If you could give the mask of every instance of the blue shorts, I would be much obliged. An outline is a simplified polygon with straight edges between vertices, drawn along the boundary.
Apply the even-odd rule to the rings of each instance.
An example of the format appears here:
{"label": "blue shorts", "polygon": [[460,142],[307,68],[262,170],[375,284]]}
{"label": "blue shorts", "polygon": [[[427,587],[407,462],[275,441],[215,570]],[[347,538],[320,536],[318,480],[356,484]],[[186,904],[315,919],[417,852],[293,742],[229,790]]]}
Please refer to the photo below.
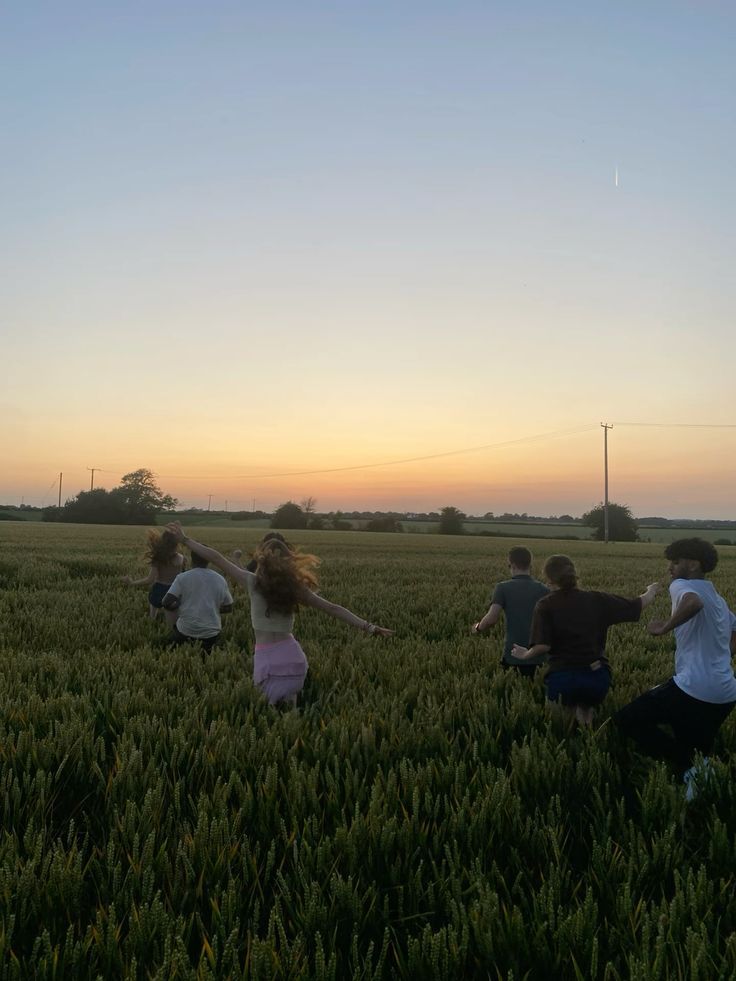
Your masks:
{"label": "blue shorts", "polygon": [[611,682],[611,674],[609,668],[604,665],[594,671],[588,668],[556,671],[547,674],[545,681],[547,699],[554,702],[558,701],[567,706],[577,705],[590,707],[599,705],[607,695]]}
{"label": "blue shorts", "polygon": [[157,609],[162,608],[162,601],[164,597],[170,589],[171,584],[157,582],[154,583],[149,592],[148,598],[151,606]]}

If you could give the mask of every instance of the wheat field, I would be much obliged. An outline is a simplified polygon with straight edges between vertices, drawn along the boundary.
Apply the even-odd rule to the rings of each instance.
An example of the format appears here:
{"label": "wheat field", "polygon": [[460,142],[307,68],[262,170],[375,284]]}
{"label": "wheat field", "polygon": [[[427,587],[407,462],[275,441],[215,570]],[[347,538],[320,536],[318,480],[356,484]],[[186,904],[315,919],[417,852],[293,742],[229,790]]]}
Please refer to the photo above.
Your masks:
{"label": "wheat field", "polygon": [[[0,809],[0,978],[505,979],[729,979],[736,976],[736,795],[733,788],[736,717],[722,728],[714,783],[690,806],[664,765],[640,758],[624,745],[608,720],[618,706],[672,674],[672,641],[650,638],[640,624],[616,627],[609,634],[614,683],[592,733],[572,732],[545,704],[543,686],[500,670],[502,631],[485,638],[470,637],[469,626],[486,610],[493,583],[505,575],[506,540],[297,531],[293,541],[321,556],[321,590],[328,598],[396,631],[391,639],[371,638],[312,610],[298,613],[296,631],[311,665],[298,713],[271,710],[250,683],[252,643],[246,596],[238,590],[234,612],[224,623],[223,642],[206,661],[195,648],[163,648],[164,626],[148,620],[145,590],[122,586],[120,575],[144,575],[144,529],[3,522],[0,526]],[[667,571],[660,545],[532,542],[537,570],[551,551],[569,552],[578,564],[583,586],[634,595]],[[202,530],[202,539],[221,550],[252,546],[261,532],[224,528]],[[725,547],[713,581],[732,606],[736,605],[736,559]],[[665,612],[666,593],[651,614]]]}

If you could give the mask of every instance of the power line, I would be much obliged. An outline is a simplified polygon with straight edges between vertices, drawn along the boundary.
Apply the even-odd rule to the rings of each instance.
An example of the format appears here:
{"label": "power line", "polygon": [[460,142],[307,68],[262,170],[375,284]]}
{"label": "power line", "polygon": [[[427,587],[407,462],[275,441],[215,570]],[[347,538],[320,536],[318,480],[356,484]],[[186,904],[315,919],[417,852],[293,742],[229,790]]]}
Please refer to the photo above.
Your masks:
{"label": "power line", "polygon": [[[594,424],[578,428],[539,434],[506,441],[400,459],[370,463],[363,463],[340,467],[293,471],[284,471],[262,474],[207,475],[201,476],[156,473],[155,477],[168,479],[217,481],[271,479],[284,477],[305,476],[345,472],[394,466],[439,459],[553,439],[563,438],[589,432],[597,428]],[[630,427],[736,429],[736,423],[730,424],[653,422],[615,422],[610,425]],[[119,473],[121,469],[113,470],[94,468],[103,473]]]}
{"label": "power line", "polygon": [[622,426],[644,426],[666,428],[736,428],[736,423],[689,423],[667,422],[616,422],[615,425]]}
{"label": "power line", "polygon": [[330,468],[260,474],[245,474],[193,477],[184,475],[158,474],[157,476],[169,479],[220,480],[246,479],[250,480],[344,472],[366,469],[393,466],[461,455],[551,439],[562,438],[588,432],[599,427],[590,425],[580,428],[541,434],[501,442],[401,459]]}

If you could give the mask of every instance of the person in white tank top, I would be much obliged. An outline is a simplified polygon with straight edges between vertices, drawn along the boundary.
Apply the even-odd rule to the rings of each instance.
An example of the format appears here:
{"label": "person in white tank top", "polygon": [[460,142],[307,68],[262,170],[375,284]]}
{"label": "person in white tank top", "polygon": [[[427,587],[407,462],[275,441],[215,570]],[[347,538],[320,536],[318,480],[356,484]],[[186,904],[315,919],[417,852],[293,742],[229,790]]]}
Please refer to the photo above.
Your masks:
{"label": "person in white tank top", "polygon": [[258,545],[255,555],[255,571],[245,568],[213,549],[188,537],[178,521],[166,526],[178,541],[213,564],[233,580],[247,589],[251,603],[251,620],[255,636],[253,680],[271,704],[296,705],[296,699],[304,684],[308,666],[303,650],[293,635],[294,614],[299,605],[310,606],[371,635],[386,637],[392,635],[393,631],[370,622],[347,609],[325,599],[314,591],[317,581],[315,570],[318,560],[315,556],[297,552],[279,537],[268,537]]}

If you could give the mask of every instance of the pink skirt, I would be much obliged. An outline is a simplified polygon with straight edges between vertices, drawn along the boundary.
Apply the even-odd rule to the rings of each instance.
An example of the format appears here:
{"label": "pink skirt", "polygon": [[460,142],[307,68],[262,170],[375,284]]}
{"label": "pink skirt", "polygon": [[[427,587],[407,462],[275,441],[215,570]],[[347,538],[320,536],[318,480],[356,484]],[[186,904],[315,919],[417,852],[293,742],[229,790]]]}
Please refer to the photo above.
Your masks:
{"label": "pink skirt", "polygon": [[282,701],[293,700],[303,687],[308,668],[307,660],[299,642],[291,635],[288,639],[274,643],[256,644],[253,665],[253,681],[272,705]]}

